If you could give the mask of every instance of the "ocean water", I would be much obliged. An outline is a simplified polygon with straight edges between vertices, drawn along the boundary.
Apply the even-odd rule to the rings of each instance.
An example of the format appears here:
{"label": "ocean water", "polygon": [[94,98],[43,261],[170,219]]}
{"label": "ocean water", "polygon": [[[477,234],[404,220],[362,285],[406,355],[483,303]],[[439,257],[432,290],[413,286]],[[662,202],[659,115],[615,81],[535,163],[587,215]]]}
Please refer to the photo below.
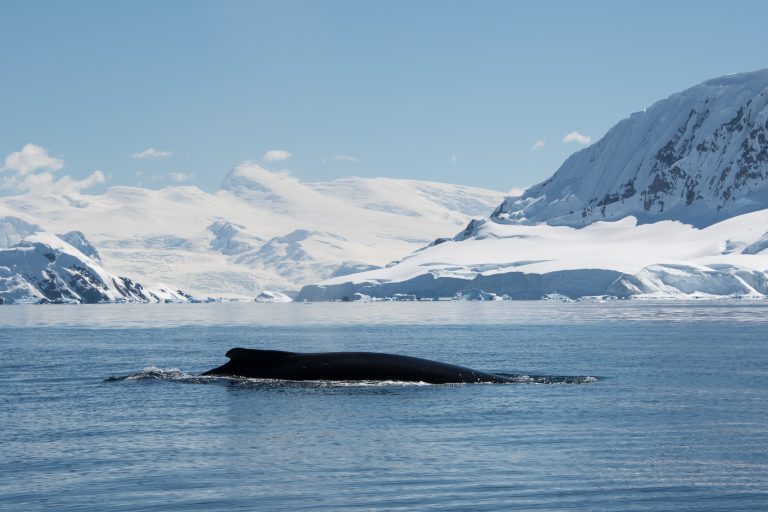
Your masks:
{"label": "ocean water", "polygon": [[[0,511],[170,511],[507,510],[728,511],[768,509],[768,302],[669,302],[618,301],[605,303],[516,302],[486,303],[231,304],[52,306],[0,306]],[[303,351],[366,350],[409,354],[485,370],[521,375],[575,378],[547,383],[440,385],[349,383],[292,383],[200,378],[196,374],[225,362],[224,352],[235,346]]]}

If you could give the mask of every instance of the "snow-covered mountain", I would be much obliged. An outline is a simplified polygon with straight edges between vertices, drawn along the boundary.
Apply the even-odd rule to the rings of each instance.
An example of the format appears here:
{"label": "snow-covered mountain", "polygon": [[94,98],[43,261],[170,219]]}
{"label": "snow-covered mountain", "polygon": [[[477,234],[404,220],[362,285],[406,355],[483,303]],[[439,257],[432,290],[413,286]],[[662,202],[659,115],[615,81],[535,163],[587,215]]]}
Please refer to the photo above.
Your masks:
{"label": "snow-covered mountain", "polygon": [[332,278],[303,288],[298,300],[332,300],[374,297],[438,298],[442,297],[535,299],[554,294],[572,298],[595,295],[676,297],[699,296],[768,296],[768,97],[768,70],[716,78],[667,98],[617,124],[599,142],[571,156],[550,179],[527,190],[521,197],[508,197],[488,218],[473,220],[454,238],[441,238],[388,268]]}
{"label": "snow-covered mountain", "polygon": [[[378,267],[425,245],[437,235],[454,233],[474,216],[486,214],[504,198],[502,193],[484,189],[414,180],[349,178],[329,182],[303,183],[283,172],[272,172],[247,162],[231,170],[216,193],[207,193],[195,187],[183,186],[154,190],[135,187],[112,187],[99,195],[69,193],[41,193],[0,197],[0,216],[12,216],[43,227],[93,261],[145,284],[170,283],[196,297],[254,298],[264,291],[296,293],[302,286],[337,274]],[[0,241],[5,237],[20,238],[17,234],[4,235],[0,230]]]}
{"label": "snow-covered mountain", "polygon": [[182,291],[160,286],[149,290],[139,283],[125,277],[120,277],[104,270],[92,255],[86,254],[92,247],[82,234],[77,232],[57,236],[44,230],[40,227],[14,217],[0,217],[0,304],[23,303],[74,303],[186,301],[189,297]]}
{"label": "snow-covered mountain", "polygon": [[553,225],[584,226],[599,220],[617,220],[632,214],[642,224],[670,218],[701,227],[740,214],[768,207],[768,69],[726,76],[710,80],[664,99],[618,123],[599,142],[569,157],[551,178],[526,190],[521,197],[508,197],[491,216],[496,222],[531,224],[543,222]]}

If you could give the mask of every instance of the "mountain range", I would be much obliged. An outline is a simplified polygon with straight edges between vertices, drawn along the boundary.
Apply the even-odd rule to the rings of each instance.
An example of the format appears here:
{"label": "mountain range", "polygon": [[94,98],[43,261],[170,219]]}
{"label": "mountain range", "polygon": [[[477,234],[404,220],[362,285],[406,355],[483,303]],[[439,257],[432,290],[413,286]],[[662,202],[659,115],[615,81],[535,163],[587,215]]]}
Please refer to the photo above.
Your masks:
{"label": "mountain range", "polygon": [[284,172],[270,171],[253,162],[244,162],[227,174],[219,190],[209,193],[187,185],[158,190],[114,185],[98,196],[64,191],[0,197],[0,299],[4,302],[68,302],[175,301],[232,298],[267,302],[296,300],[423,299],[518,299],[602,297],[768,297],[768,69],[711,79],[667,98],[617,123],[602,139],[569,157],[552,177],[512,197],[486,189],[413,180],[348,178],[325,182],[303,183]]}
{"label": "mountain range", "polygon": [[[451,234],[476,216],[487,212],[504,197],[499,191],[415,180],[348,178],[327,182],[302,183],[285,172],[273,172],[247,161],[229,172],[218,191],[210,194],[190,185],[161,189],[115,186],[98,195],[76,193],[39,193],[0,197],[0,297],[6,302],[58,302],[151,301],[220,298],[249,299],[283,297],[282,292],[293,296],[304,284],[339,275],[380,267],[427,244],[437,234]],[[94,276],[104,276],[90,292],[67,284],[74,267],[87,269]],[[113,283],[113,277],[108,268],[152,291],[155,295],[120,293]],[[41,255],[59,252],[73,258],[53,261],[31,255],[35,251]],[[160,290],[174,290],[169,296]]]}

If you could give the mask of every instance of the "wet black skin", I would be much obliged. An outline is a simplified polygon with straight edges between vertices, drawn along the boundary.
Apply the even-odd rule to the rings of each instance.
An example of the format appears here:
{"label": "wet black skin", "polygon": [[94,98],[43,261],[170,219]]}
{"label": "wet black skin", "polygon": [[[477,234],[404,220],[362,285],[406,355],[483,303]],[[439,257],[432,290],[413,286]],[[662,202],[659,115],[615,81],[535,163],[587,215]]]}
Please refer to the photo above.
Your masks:
{"label": "wet black skin", "polygon": [[367,352],[339,352],[305,353],[239,348],[233,348],[225,354],[231,360],[223,365],[203,373],[204,376],[229,376],[300,381],[313,380],[356,381],[386,381],[423,382],[436,384],[459,383],[501,383],[512,382],[509,378],[454,365],[413,357],[391,354]]}

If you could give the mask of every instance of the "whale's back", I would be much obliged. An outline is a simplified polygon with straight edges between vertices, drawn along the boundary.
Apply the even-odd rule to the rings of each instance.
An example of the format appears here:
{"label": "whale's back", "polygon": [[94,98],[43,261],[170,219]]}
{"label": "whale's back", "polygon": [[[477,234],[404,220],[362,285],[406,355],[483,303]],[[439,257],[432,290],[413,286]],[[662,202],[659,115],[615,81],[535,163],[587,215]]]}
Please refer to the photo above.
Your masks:
{"label": "whale's back", "polygon": [[506,378],[459,366],[403,355],[369,352],[337,352],[307,353],[239,348],[233,348],[226,353],[231,360],[224,365],[204,373],[203,375],[225,375],[258,378],[302,381],[310,380],[365,381],[367,380],[442,383],[485,382],[505,382]]}

